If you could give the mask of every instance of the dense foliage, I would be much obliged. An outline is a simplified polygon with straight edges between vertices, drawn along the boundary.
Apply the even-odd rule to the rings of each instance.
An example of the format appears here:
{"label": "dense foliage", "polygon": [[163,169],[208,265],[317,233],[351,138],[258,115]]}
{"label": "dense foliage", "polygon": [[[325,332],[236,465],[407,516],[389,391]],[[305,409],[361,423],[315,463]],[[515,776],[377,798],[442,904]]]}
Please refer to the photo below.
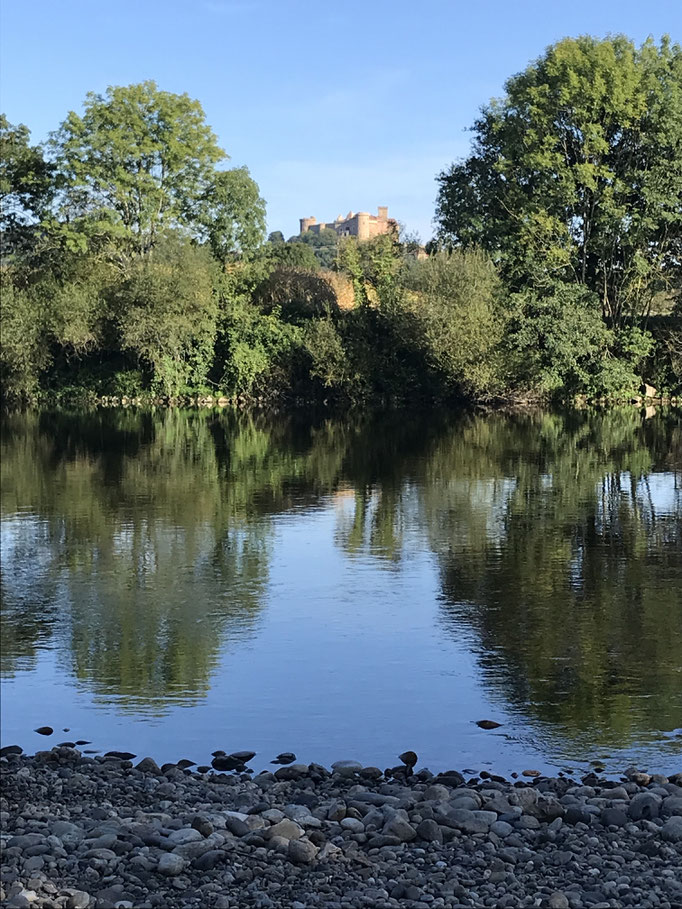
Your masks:
{"label": "dense foliage", "polygon": [[28,128],[0,119],[2,229],[2,329],[0,351],[3,397],[27,402],[42,397],[94,399],[102,395],[206,395],[345,404],[402,404],[537,396],[630,399],[647,380],[663,394],[682,393],[682,302],[682,53],[676,44],[648,42],[638,49],[624,38],[563,40],[506,85],[508,96],[482,110],[472,155],[439,176],[438,235],[425,258],[413,239],[387,235],[362,243],[327,230],[286,239],[279,230],[265,238],[265,204],[246,167],[223,169],[225,158],[197,100],[159,90],[153,82],[108,89],[104,95],[88,94],[82,114],[71,112],[43,148],[31,144]]}

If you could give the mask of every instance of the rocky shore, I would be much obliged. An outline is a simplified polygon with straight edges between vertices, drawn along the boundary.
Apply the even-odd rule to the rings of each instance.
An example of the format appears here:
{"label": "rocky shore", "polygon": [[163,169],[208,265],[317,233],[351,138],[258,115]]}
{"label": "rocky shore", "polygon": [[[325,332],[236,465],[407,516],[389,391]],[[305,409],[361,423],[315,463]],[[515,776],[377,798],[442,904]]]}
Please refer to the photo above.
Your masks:
{"label": "rocky shore", "polygon": [[457,770],[434,776],[426,770],[412,772],[417,756],[407,751],[402,766],[389,772],[348,761],[337,762],[331,769],[292,762],[252,777],[243,771],[223,773],[170,765],[159,768],[150,757],[135,763],[124,756],[88,757],[71,747],[61,746],[28,757],[11,748],[2,748],[0,809],[2,855],[0,897],[8,908],[45,907],[80,909],[179,907],[290,909],[376,907],[416,909],[451,907],[534,907],[606,909],[610,907],[682,907],[682,773],[669,778],[629,769],[619,782],[591,774],[580,779],[535,777],[509,781],[489,774],[466,780]]}

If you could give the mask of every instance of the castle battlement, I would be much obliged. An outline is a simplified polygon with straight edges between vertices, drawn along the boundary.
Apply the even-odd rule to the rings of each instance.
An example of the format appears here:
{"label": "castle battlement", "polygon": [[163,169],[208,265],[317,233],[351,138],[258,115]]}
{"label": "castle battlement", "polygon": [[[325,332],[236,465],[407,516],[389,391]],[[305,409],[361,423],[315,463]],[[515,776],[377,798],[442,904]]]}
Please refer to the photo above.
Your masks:
{"label": "castle battlement", "polygon": [[333,222],[317,222],[316,217],[300,218],[300,235],[309,231],[317,233],[324,229],[334,230],[340,236],[352,236],[360,240],[368,240],[383,234],[398,232],[398,225],[396,220],[388,217],[388,206],[378,206],[377,215],[373,215],[367,212],[349,212],[345,217],[339,214]]}

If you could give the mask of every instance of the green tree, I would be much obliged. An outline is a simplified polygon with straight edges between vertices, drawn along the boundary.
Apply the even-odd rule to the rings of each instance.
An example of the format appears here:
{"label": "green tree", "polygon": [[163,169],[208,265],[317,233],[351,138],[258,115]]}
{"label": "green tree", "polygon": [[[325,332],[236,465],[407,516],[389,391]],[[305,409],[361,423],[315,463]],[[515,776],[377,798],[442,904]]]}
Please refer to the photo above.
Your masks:
{"label": "green tree", "polygon": [[563,40],[549,48],[541,58],[506,83],[506,96],[484,108],[474,127],[473,155],[440,174],[437,215],[441,243],[467,246],[480,245],[500,259],[516,288],[529,282],[544,288],[558,280],[581,283],[598,295],[605,316],[619,323],[624,316],[644,312],[661,286],[679,281],[682,241],[682,49],[665,38],[658,47],[650,39],[638,49],[623,36],[599,40],[587,36]]}
{"label": "green tree", "polygon": [[5,115],[0,113],[0,231],[1,249],[3,260],[26,246],[31,235],[31,228],[42,218],[50,203],[54,188],[52,165],[45,160],[40,147],[29,145],[30,130],[22,124],[15,126],[9,123]]}
{"label": "green tree", "polygon": [[251,177],[246,166],[217,172],[206,188],[199,205],[197,220],[200,224],[216,259],[225,263],[238,257],[251,255],[262,245],[265,234],[265,203],[260,194],[258,185]]}
{"label": "green tree", "polygon": [[159,247],[155,255],[138,261],[130,268],[128,276],[116,289],[111,305],[120,336],[120,349],[133,353],[141,363],[151,367],[156,387],[168,395],[176,395],[204,385],[211,364],[217,327],[217,303],[213,290],[213,269],[208,253],[186,241],[171,237]]}
{"label": "green tree", "polygon": [[88,93],[83,116],[71,111],[51,141],[62,183],[59,211],[62,219],[70,222],[69,233],[110,241],[119,264],[126,265],[135,257],[152,251],[164,227],[194,227],[197,204],[215,176],[214,165],[226,156],[210,128],[206,125],[201,105],[186,94],[179,95],[159,90],[153,81],[138,84],[108,88],[105,95]]}
{"label": "green tree", "polygon": [[298,238],[291,238],[295,242],[301,242],[310,246],[313,250],[320,266],[324,268],[332,268],[336,262],[338,251],[338,242],[339,238],[336,232],[329,228],[324,228],[319,231],[307,231]]}
{"label": "green tree", "polygon": [[281,244],[272,244],[267,251],[268,256],[276,263],[287,267],[300,268],[314,270],[319,267],[319,263],[314,251],[309,245],[294,240]]}
{"label": "green tree", "polygon": [[50,362],[50,352],[45,342],[46,324],[45,313],[37,303],[32,289],[18,286],[10,269],[3,267],[0,271],[0,290],[2,301],[2,330],[0,334],[0,388],[4,397],[11,399],[28,398],[38,390],[40,375]]}
{"label": "green tree", "polygon": [[502,385],[501,347],[505,325],[502,285],[491,259],[479,250],[456,250],[451,253],[440,252],[424,261],[416,262],[408,274],[406,284],[413,293],[410,298],[411,332],[437,377],[437,385],[441,391],[475,397],[501,391]]}
{"label": "green tree", "polygon": [[557,287],[554,293],[544,295],[528,290],[513,296],[507,326],[506,349],[508,357],[508,370],[522,387],[550,395],[585,394],[592,396],[632,396],[642,381],[636,370],[651,351],[651,336],[635,327],[625,327],[616,333],[606,325],[600,315],[594,295],[582,285]]}

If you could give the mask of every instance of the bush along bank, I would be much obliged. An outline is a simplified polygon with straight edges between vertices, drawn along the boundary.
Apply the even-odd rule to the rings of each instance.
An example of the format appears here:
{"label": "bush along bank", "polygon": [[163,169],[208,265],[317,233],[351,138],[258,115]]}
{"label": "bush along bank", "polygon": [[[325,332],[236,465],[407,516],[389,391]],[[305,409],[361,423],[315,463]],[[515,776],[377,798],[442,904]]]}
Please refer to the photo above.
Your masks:
{"label": "bush along bank", "polygon": [[159,767],[151,757],[135,763],[127,752],[89,758],[67,743],[29,758],[10,745],[0,757],[2,842],[1,897],[10,909],[34,906],[70,909],[188,907],[281,909],[388,907],[534,907],[612,909],[625,906],[670,909],[682,903],[682,773],[667,777],[630,768],[618,782],[590,773],[581,779],[532,775],[512,781],[486,772],[468,780],[455,769],[434,776],[428,770],[412,771],[418,756],[406,751],[399,767],[384,771],[345,759],[330,767],[297,763],[294,755],[282,755],[286,765],[251,776],[242,770],[253,753],[216,754],[214,766],[238,768],[231,774],[187,767],[187,760]]}

